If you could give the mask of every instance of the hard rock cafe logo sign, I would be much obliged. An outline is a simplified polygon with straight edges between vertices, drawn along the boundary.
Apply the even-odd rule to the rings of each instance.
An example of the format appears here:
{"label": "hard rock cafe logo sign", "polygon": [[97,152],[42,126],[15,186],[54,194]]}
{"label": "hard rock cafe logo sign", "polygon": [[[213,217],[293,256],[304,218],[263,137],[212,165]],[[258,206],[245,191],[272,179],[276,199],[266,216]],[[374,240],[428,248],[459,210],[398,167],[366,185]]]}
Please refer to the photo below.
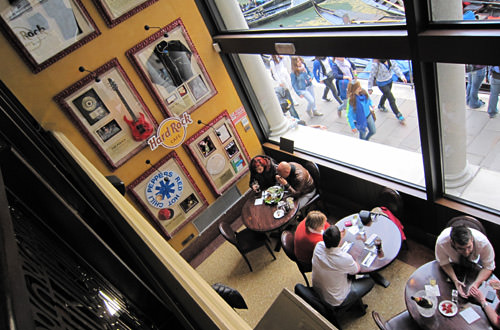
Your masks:
{"label": "hard rock cafe logo sign", "polygon": [[172,117],[168,118],[161,122],[157,130],[157,134],[148,139],[148,144],[151,150],[154,150],[161,145],[162,146],[169,149],[174,149],[181,145],[184,141],[186,137],[187,131],[187,126],[193,122],[189,114],[184,112],[180,117]]}
{"label": "hard rock cafe logo sign", "polygon": [[146,197],[149,203],[154,207],[160,209],[171,207],[173,205],[180,199],[183,191],[183,182],[181,177],[176,172],[164,170],[156,174],[151,178],[146,187]]}

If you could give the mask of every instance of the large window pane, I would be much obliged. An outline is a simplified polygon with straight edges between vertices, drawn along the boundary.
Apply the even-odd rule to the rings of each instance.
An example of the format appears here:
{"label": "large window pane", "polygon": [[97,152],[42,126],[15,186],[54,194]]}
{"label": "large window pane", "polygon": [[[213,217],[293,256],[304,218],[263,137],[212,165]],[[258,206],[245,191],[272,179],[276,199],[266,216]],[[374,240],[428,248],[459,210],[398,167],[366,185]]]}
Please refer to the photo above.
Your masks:
{"label": "large window pane", "polygon": [[483,21],[494,21],[500,19],[500,2],[496,1],[473,1],[451,0],[429,0],[431,13],[431,19],[434,21],[474,21],[478,22]]}
{"label": "large window pane", "polygon": [[[250,75],[259,83],[253,88],[259,92],[258,98],[266,117],[270,118],[271,133],[274,127],[279,125],[276,120],[276,113],[284,113],[289,129],[270,136],[270,140],[279,141],[280,135],[294,140],[296,148],[309,153],[316,154],[328,159],[406,182],[416,186],[425,186],[415,96],[412,81],[412,71],[408,61],[389,61],[384,64],[379,64],[379,60],[352,58],[348,59],[329,57],[294,56],[246,55],[253,56],[264,63],[260,79],[254,77],[257,71],[254,66]],[[390,62],[391,72],[377,83],[370,84],[372,94],[364,95],[371,100],[376,118],[375,123],[370,123],[372,115],[358,116],[351,106],[346,94],[349,84],[358,81],[363,90],[368,91],[370,73],[377,75],[385,71]],[[293,64],[301,58],[311,79],[311,86],[303,81],[307,73],[297,75],[293,70]],[[368,141],[362,140],[359,132],[362,128],[366,135],[371,131],[375,132]],[[383,89],[389,97],[394,95],[393,110],[389,99],[383,100]],[[394,72],[398,73],[406,82],[405,84]],[[273,89],[266,94],[264,88]],[[265,96],[277,100],[273,103]],[[263,83],[264,79],[268,82],[267,86]],[[349,72],[353,74],[348,80]]]}
{"label": "large window pane", "polygon": [[282,0],[237,0],[241,12],[250,29],[271,29],[291,27],[332,26],[351,24],[373,24],[396,23],[405,23],[404,5],[402,0]]}
{"label": "large window pane", "polygon": [[481,65],[447,64],[440,62],[437,66],[440,114],[441,119],[442,152],[445,183],[445,193],[482,205],[492,208],[497,210],[500,197],[500,192],[498,188],[500,184],[500,122],[497,117],[498,109],[498,93],[500,89],[500,70],[496,67]]}

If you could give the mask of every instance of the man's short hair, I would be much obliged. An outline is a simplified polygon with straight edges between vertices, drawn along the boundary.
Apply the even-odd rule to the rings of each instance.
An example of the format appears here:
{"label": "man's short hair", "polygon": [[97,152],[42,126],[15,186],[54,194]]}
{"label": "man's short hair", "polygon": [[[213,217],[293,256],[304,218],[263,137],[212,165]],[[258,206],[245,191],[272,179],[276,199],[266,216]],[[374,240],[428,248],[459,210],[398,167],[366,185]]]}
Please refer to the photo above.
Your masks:
{"label": "man's short hair", "polygon": [[341,235],[340,231],[337,226],[333,225],[332,225],[325,230],[323,234],[323,240],[325,244],[326,248],[338,247],[339,244],[341,239]]}
{"label": "man's short hair", "polygon": [[305,225],[310,228],[315,230],[322,226],[325,220],[326,220],[326,216],[320,211],[311,211],[306,215]]}
{"label": "man's short hair", "polygon": [[461,246],[467,245],[471,239],[472,238],[472,234],[471,230],[467,227],[463,225],[460,225],[452,227],[450,235],[451,241],[455,244]]}

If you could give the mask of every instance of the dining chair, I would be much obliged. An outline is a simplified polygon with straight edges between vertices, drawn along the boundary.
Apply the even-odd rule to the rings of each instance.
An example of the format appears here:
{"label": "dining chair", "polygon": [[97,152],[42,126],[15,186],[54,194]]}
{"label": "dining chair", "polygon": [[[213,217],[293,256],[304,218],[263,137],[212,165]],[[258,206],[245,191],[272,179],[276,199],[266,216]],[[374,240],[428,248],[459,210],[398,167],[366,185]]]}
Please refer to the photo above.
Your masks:
{"label": "dining chair", "polygon": [[302,164],[305,169],[309,172],[313,179],[316,191],[315,195],[298,211],[302,219],[306,215],[313,205],[320,205],[316,207],[322,207],[321,194],[321,189],[320,185],[321,181],[320,171],[318,166],[316,163],[309,161],[304,161]]}
{"label": "dining chair", "polygon": [[398,191],[395,190],[388,187],[384,187],[377,196],[376,201],[376,206],[384,206],[390,210],[394,215],[400,219],[403,217],[404,211],[404,206],[402,198]]}
{"label": "dining chair", "polygon": [[312,264],[310,263],[308,264],[298,261],[294,252],[294,233],[288,230],[284,230],[281,234],[281,245],[286,254],[291,260],[295,262],[304,279],[308,288],[310,285],[308,279],[305,273],[312,271]]}
{"label": "dining chair", "polygon": [[264,245],[275,260],[277,259],[268,244],[267,240],[268,240],[267,236],[263,233],[253,231],[247,228],[244,229],[239,232],[235,232],[231,227],[229,223],[225,222],[219,222],[219,230],[222,236],[228,241],[236,247],[248,265],[251,273],[253,270],[246,254]]}
{"label": "dining chair", "polygon": [[299,283],[295,285],[294,292],[307,303],[318,312],[332,323],[336,327],[340,330],[343,330],[338,320],[338,315],[344,311],[346,311],[355,306],[359,306],[364,316],[366,312],[366,305],[364,305],[361,298],[355,301],[348,305],[341,308],[334,306],[332,306],[322,300],[313,288],[305,286]]}
{"label": "dining chair", "polygon": [[376,324],[380,330],[398,330],[402,329],[407,330],[419,330],[421,329],[411,317],[408,311],[404,309],[404,311],[394,316],[388,320],[383,319],[379,313],[375,311],[372,311],[372,316]]}
{"label": "dining chair", "polygon": [[446,227],[452,227],[461,225],[465,225],[467,227],[475,229],[486,235],[486,231],[484,227],[480,221],[475,218],[471,216],[465,215],[461,215],[459,216],[453,217],[453,218],[449,220]]}
{"label": "dining chair", "polygon": [[244,309],[248,309],[245,301],[240,292],[235,289],[221,283],[216,283],[211,286],[232,308]]}

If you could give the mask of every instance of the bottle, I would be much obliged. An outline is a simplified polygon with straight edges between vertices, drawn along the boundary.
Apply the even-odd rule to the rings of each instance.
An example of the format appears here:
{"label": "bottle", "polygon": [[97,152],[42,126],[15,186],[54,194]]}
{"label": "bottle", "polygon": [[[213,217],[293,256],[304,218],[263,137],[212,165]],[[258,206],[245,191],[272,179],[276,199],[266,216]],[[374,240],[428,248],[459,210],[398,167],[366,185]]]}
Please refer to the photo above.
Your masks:
{"label": "bottle", "polygon": [[420,307],[425,308],[432,308],[433,306],[433,302],[428,299],[423,297],[419,297],[411,296],[411,299],[415,301]]}

